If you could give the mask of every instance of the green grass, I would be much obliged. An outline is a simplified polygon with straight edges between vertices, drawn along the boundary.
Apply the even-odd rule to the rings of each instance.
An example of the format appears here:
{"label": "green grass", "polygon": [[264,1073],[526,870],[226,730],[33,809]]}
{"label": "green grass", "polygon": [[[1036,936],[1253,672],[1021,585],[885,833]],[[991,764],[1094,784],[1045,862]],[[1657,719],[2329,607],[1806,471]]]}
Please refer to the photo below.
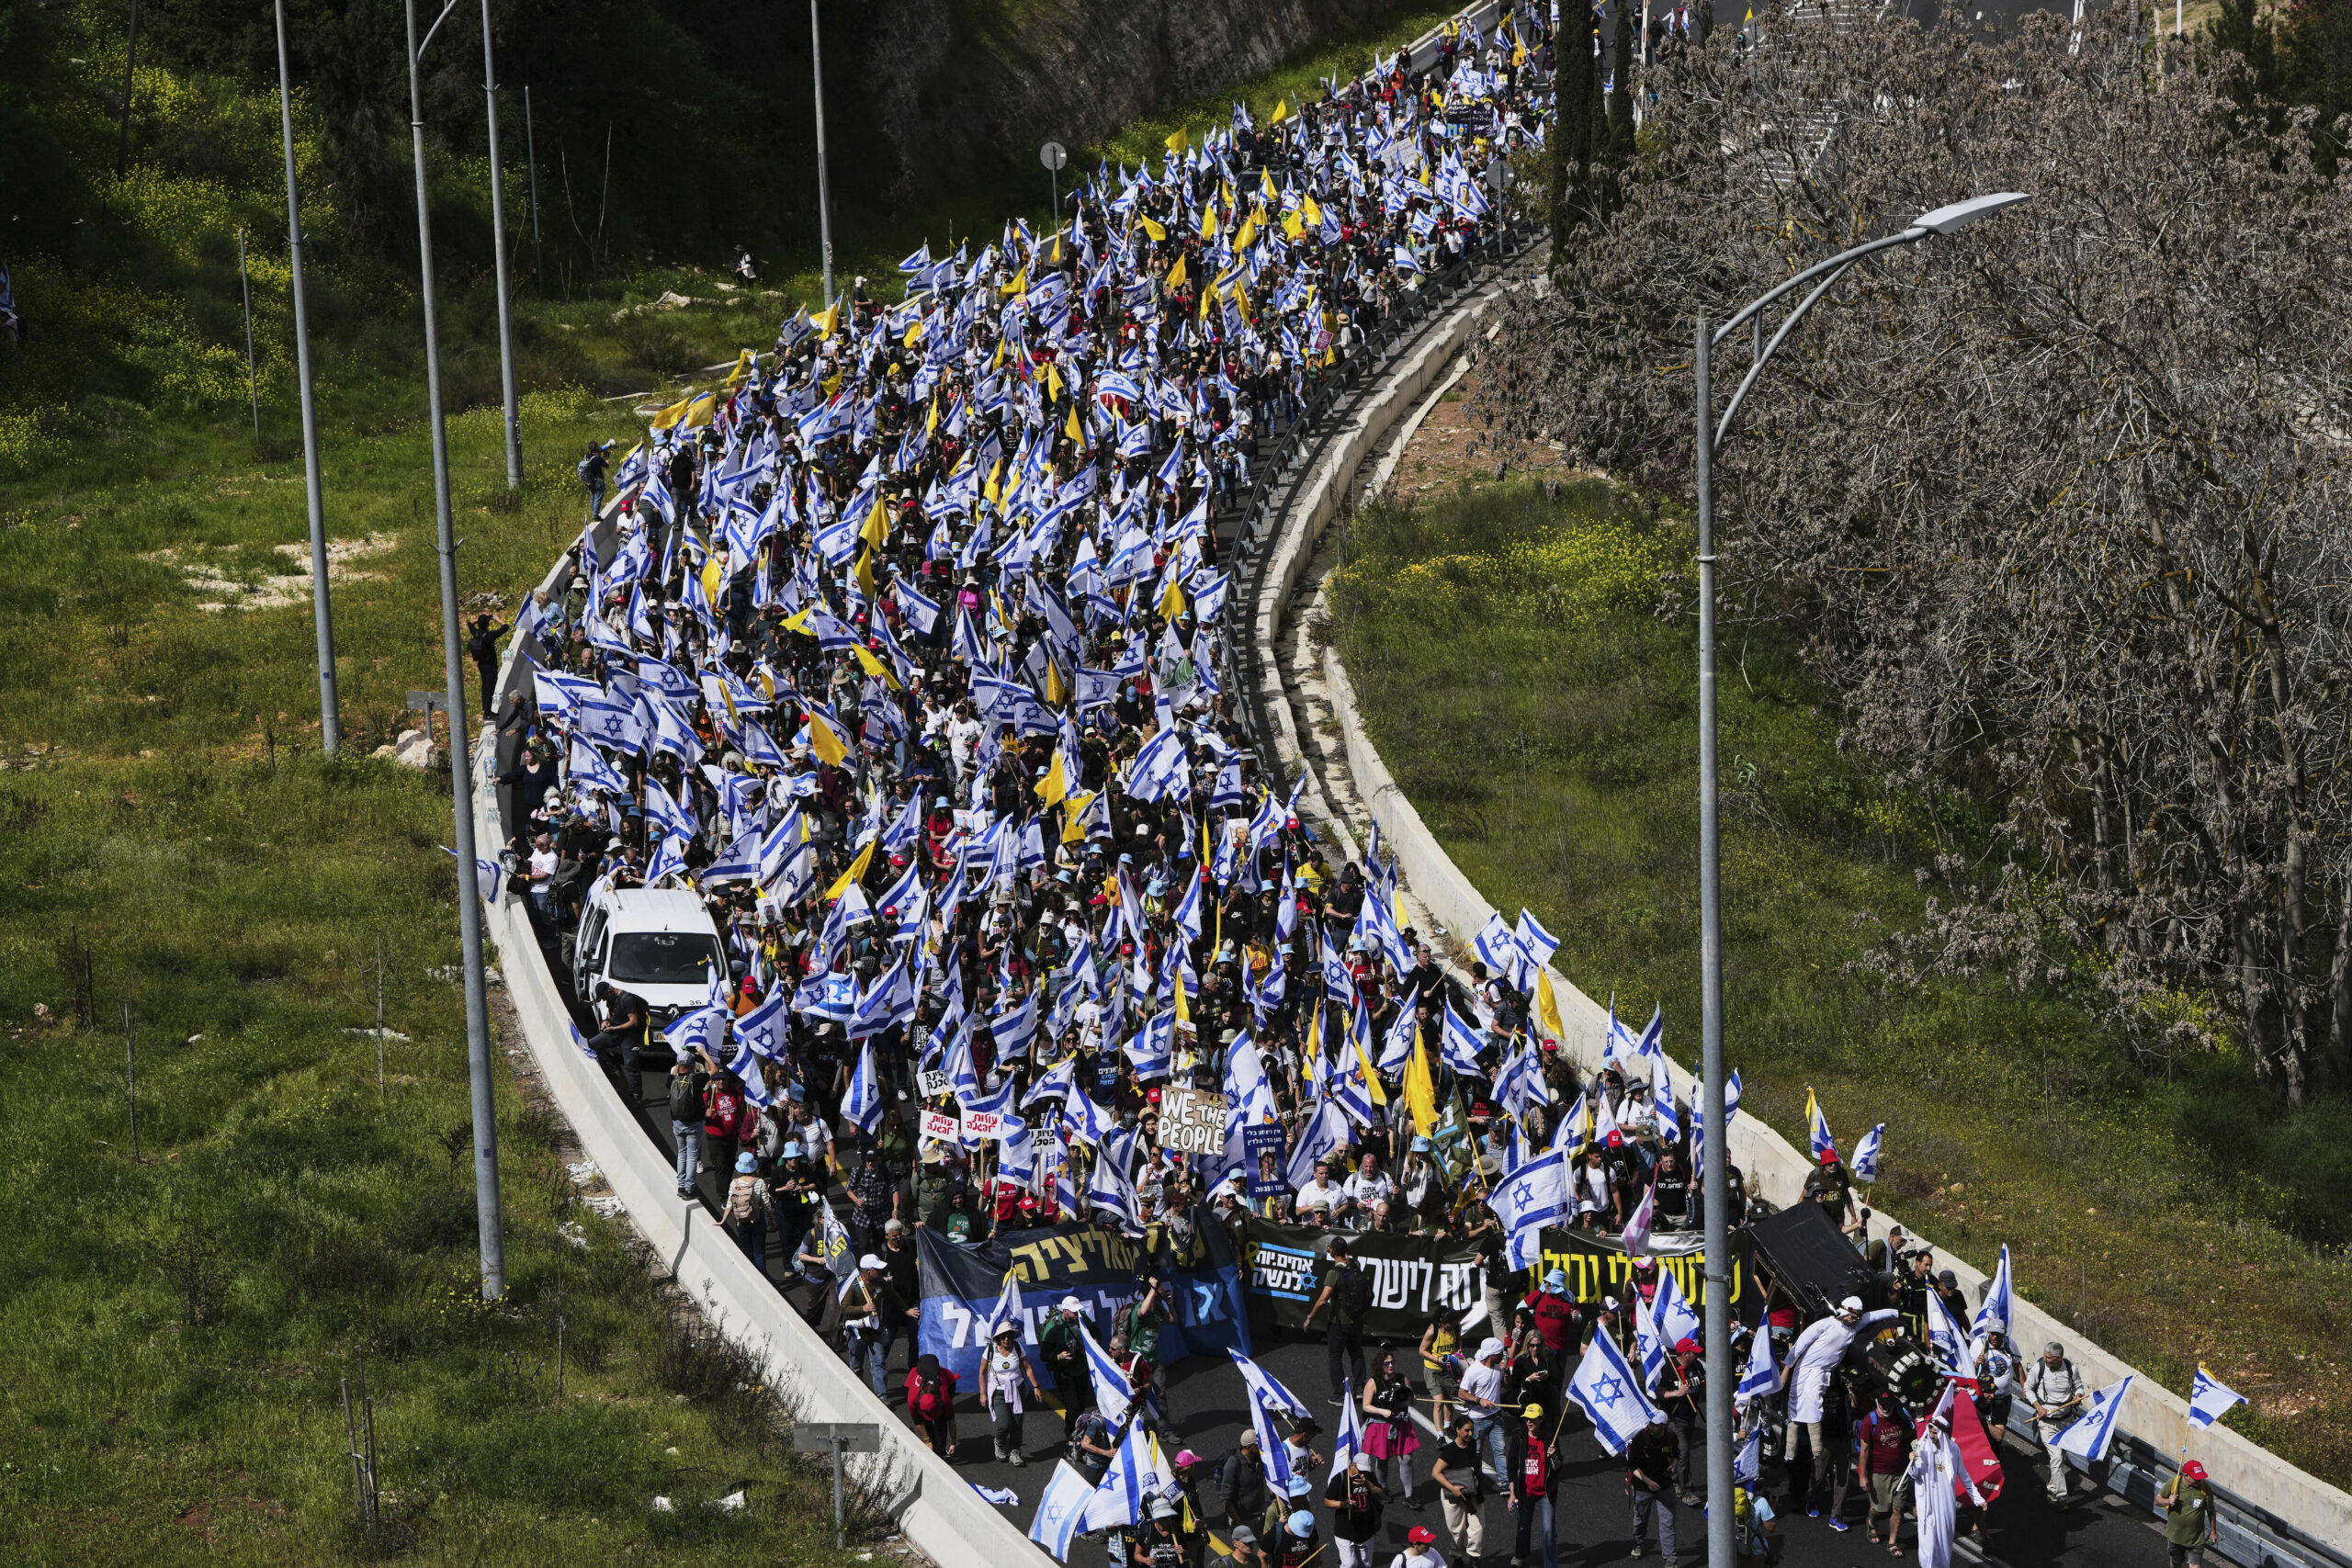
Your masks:
{"label": "green grass", "polygon": [[[1838,748],[1836,716],[1785,633],[1731,625],[1724,637],[1721,721],[1727,1053],[1746,1082],[1746,1106],[1799,1141],[1808,1084],[1845,1143],[1886,1122],[1886,1201],[1980,1268],[2011,1242],[2021,1288],[2042,1305],[2184,1393],[2199,1358],[2256,1401],[2232,1422],[2338,1485],[2352,1478],[2352,1326],[2345,1307],[2352,1201],[2352,1106],[2333,1100],[2290,1118],[2237,1058],[2147,1065],[2066,986],[1943,983],[1890,990],[1857,965],[1925,912],[1919,876],[1939,846],[1981,851],[1982,822],[1966,800],[1887,787],[1882,771]],[[1606,484],[1589,480],[1552,502],[1532,484],[1478,487],[1415,509],[1370,508],[1349,535],[1333,630],[1383,756],[1456,863],[1499,908],[1530,907],[1564,942],[1556,963],[1589,994],[1639,1021],[1662,1001],[1670,1050],[1694,1055],[1698,1018],[1695,623],[1688,613],[1693,544],[1682,521]]]}

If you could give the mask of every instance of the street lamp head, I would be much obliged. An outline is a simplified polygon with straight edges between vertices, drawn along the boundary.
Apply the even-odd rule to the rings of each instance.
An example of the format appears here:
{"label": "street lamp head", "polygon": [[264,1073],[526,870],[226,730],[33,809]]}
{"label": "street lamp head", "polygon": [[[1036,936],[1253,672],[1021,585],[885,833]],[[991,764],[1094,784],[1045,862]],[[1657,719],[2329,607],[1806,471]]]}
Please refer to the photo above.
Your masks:
{"label": "street lamp head", "polygon": [[1922,238],[1930,235],[1949,235],[1982,218],[2031,198],[2027,193],[2007,192],[1971,198],[1941,207],[1921,215],[1910,226],[1910,233]]}

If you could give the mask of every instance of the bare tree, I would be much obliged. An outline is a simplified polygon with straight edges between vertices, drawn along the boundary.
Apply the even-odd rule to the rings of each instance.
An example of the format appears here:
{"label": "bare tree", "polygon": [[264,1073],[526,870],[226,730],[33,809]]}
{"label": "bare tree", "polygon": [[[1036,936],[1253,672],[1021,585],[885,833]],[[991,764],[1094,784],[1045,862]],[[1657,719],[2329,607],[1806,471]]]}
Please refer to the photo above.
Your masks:
{"label": "bare tree", "polygon": [[2352,1056],[2352,742],[2346,399],[2352,333],[2352,201],[2314,167],[2306,120],[2273,138],[2230,68],[2172,45],[2164,75],[2114,20],[2086,23],[2078,52],[2062,18],[2035,13],[2006,38],[1962,27],[1768,19],[1745,55],[1725,37],[1670,57],[1623,209],[1560,251],[1549,296],[1521,295],[1481,365],[1482,404],[1512,436],[1564,440],[1577,458],[1687,492],[1692,449],[1690,355],[1695,312],[1719,320],[1810,262],[1958,197],[2014,188],[2035,196],[2030,207],[1859,268],[1784,345],[1717,472],[1732,601],[1798,623],[1817,668],[1846,699],[1849,739],[1906,779],[1955,781],[2000,808],[2000,850],[1988,868],[1949,864],[1926,925],[1882,955],[1892,970],[2092,981],[2144,1051],[2241,1042],[2292,1105]]}

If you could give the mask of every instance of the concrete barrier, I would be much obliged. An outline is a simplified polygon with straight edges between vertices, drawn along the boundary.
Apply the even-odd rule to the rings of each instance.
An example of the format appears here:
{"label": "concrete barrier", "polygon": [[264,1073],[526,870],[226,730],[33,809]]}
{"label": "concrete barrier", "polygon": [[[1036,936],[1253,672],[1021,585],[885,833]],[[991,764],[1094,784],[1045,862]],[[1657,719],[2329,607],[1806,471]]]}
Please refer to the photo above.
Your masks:
{"label": "concrete barrier", "polygon": [[[1408,415],[1482,321],[1487,299],[1464,305],[1363,398],[1283,520],[1253,613],[1261,669],[1274,690],[1265,706],[1276,726],[1272,742],[1287,773],[1305,764],[1288,705],[1282,697],[1275,644],[1285,604],[1308,570],[1323,530],[1340,512],[1348,479],[1395,423]],[[2340,1551],[2352,1540],[2352,1497],[2224,1427],[2199,1427],[2189,1422],[2187,1401],[2141,1373],[2126,1400],[2120,1428],[2167,1462],[2189,1449],[2203,1460],[2215,1483],[2305,1539],[2281,1547],[2244,1518],[2224,1523],[2224,1548],[2240,1563],[2309,1561],[2308,1543]],[[1404,880],[1434,918],[1465,941],[1496,912],[1443,850],[1369,742],[1348,676],[1334,650],[1326,649],[1324,674],[1357,792],[1395,855]],[[1813,1162],[1756,1116],[1736,1118],[1725,1140],[1729,1156],[1746,1174],[1751,1190],[1781,1206],[1799,1201]],[[2066,1326],[2019,1294],[2011,1341],[2030,1349],[2058,1340],[2093,1386],[2111,1385],[2138,1370]],[[1566,1035],[1560,1046],[1588,1074],[1598,1071],[1608,1030],[1608,1010],[1548,965]],[[1939,1247],[1939,1265],[1951,1268],[1973,1299],[1986,1287],[1985,1274]],[[1668,1066],[1679,1095],[1689,1101],[1694,1076],[1679,1065]],[[1871,1234],[1882,1236],[1899,1218],[1881,1212],[1872,1215]],[[1905,1224],[1905,1231],[1933,1244],[1917,1227]]]}
{"label": "concrete barrier", "polygon": [[[942,1568],[978,1568],[1045,1559],[1018,1525],[978,1495],[954,1467],[930,1450],[802,1319],[700,1205],[677,1199],[673,1167],[631,1115],[597,1064],[574,1043],[570,1012],[532,930],[526,903],[511,892],[485,909],[486,928],[531,1055],[568,1122],[646,1241],[669,1261],[678,1285],[700,1303],[720,1334],[759,1359],[804,1420],[879,1424],[882,1453],[857,1461],[899,1501],[898,1517],[904,1535]],[[506,843],[488,766],[477,766],[474,793],[477,830],[487,846]],[[494,749],[494,732],[484,729],[476,757],[486,764]],[[547,583],[560,588],[566,570],[559,566]]]}

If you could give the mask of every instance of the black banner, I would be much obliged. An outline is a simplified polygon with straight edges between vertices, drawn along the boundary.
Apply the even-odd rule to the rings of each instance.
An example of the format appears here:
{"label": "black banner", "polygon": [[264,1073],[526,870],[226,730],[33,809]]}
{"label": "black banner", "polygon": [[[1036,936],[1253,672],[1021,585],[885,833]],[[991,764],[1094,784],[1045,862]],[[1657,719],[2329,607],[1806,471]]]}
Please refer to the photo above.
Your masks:
{"label": "black banner", "polygon": [[[1475,1247],[1437,1238],[1339,1232],[1279,1224],[1252,1216],[1248,1224],[1249,1249],[1245,1277],[1253,1321],[1293,1329],[1301,1326],[1329,1270],[1329,1245],[1345,1238],[1355,1259],[1371,1273],[1374,1290],[1365,1325],[1371,1337],[1418,1340],[1438,1308],[1451,1306],[1468,1313],[1481,1301],[1481,1269]],[[1317,1325],[1330,1321],[1328,1305]]]}
{"label": "black banner", "polygon": [[[1567,1293],[1581,1302],[1593,1303],[1610,1295],[1624,1300],[1632,1290],[1633,1259],[1617,1238],[1593,1232],[1546,1227],[1541,1232],[1542,1259],[1538,1278],[1556,1268],[1567,1276]],[[1754,1326],[1763,1316],[1763,1294],[1756,1286],[1750,1264],[1750,1239],[1744,1230],[1731,1233],[1731,1310],[1736,1320]],[[1684,1250],[1652,1253],[1661,1269],[1670,1272],[1690,1307],[1703,1314],[1705,1286],[1702,1248],[1694,1244]],[[1684,1239],[1678,1235],[1656,1237],[1657,1246],[1673,1246]]]}

